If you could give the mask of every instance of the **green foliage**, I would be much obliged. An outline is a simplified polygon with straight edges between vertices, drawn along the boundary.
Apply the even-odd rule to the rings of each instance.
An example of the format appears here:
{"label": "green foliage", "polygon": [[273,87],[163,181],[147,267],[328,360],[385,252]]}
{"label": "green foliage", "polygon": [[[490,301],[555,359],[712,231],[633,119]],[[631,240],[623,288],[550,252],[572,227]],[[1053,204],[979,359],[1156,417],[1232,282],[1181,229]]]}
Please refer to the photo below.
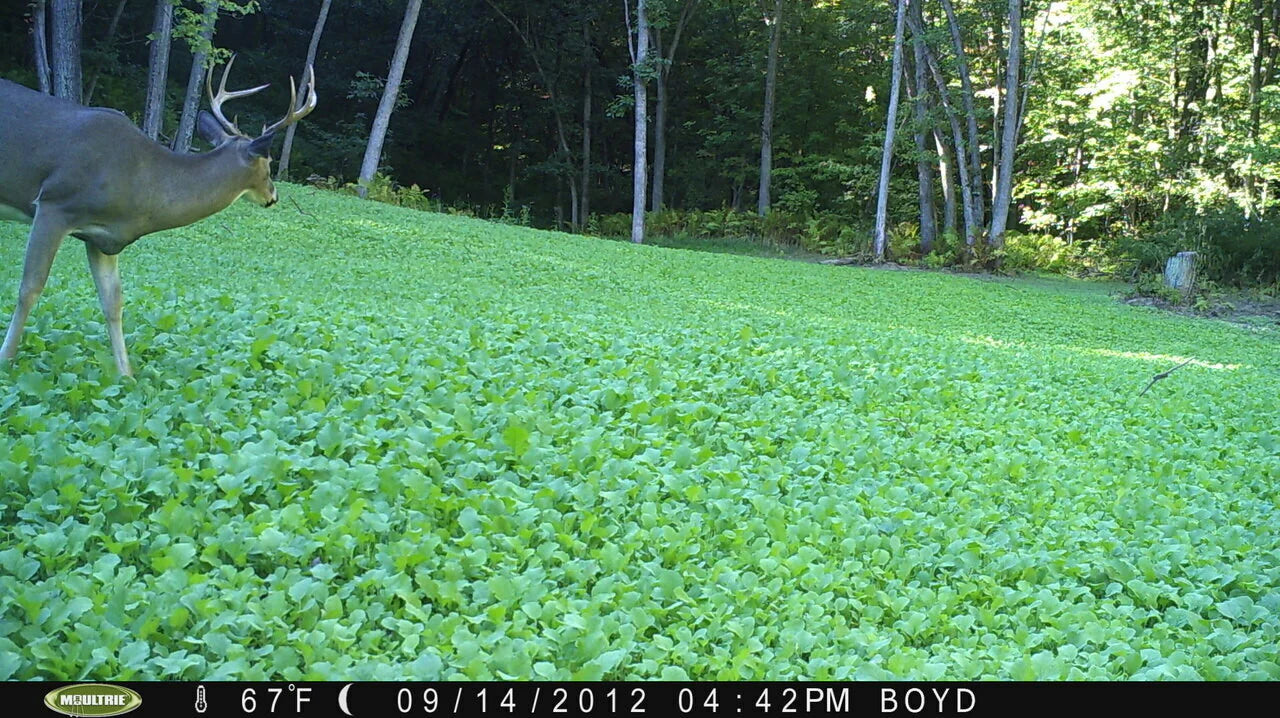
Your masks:
{"label": "green foliage", "polygon": [[[125,253],[128,336],[138,379],[114,377],[100,313],[79,252],[62,254],[15,363],[0,369],[0,679],[104,680],[493,679],[1276,679],[1280,673],[1280,532],[1276,531],[1280,442],[1274,419],[1280,372],[1274,340],[1226,326],[1117,304],[1095,285],[1063,280],[976,281],[933,273],[880,271],[666,250],[418,212],[284,183],[274,212],[240,203],[207,222],[147,238]],[[17,287],[25,226],[0,223],[0,287]],[[1137,399],[1151,375],[1186,359],[1195,361]]]}
{"label": "green foliage", "polygon": [[940,231],[935,240],[933,250],[922,259],[923,263],[930,268],[940,268],[946,266],[950,266],[964,262],[968,252],[964,237],[953,233]]}
{"label": "green foliage", "polygon": [[888,234],[888,245],[889,255],[896,260],[903,260],[921,257],[920,232],[919,224],[914,222],[902,222],[890,228]]}
{"label": "green foliage", "polygon": [[1153,271],[1162,270],[1166,260],[1180,251],[1197,251],[1197,272],[1206,278],[1220,282],[1262,285],[1274,283],[1280,278],[1280,228],[1266,218],[1247,218],[1234,208],[1199,213],[1186,211],[1172,213],[1160,222],[1142,243],[1132,243],[1125,246],[1142,269]]}
{"label": "green foliage", "polygon": [[1081,264],[1073,260],[1071,249],[1066,242],[1059,238],[1051,235],[1009,231],[1005,236],[1002,248],[1002,267],[1007,270],[1020,271],[1043,271],[1055,273],[1065,273]]}
{"label": "green foliage", "polygon": [[1162,272],[1144,272],[1139,275],[1132,285],[1129,291],[1130,296],[1152,297],[1172,305],[1178,305],[1185,304],[1189,297],[1184,295],[1181,291],[1165,284]]}
{"label": "green foliage", "polygon": [[[366,187],[366,199],[402,207],[423,211],[441,211],[440,203],[432,200],[422,188],[415,184],[405,187],[397,184],[388,176],[377,172]],[[358,183],[348,183],[341,188],[346,194],[357,195],[359,188]],[[332,177],[317,181],[317,186],[328,188],[335,183]]]}
{"label": "green foliage", "polygon": [[[669,209],[646,215],[647,235],[655,237],[683,237],[697,240],[752,239],[763,240],[773,244],[798,248],[803,251],[831,256],[870,256],[870,238],[865,229],[851,224],[847,219],[834,215],[806,216],[773,209],[764,219],[754,213],[735,211],[728,208],[706,211],[682,211]],[[597,236],[618,238],[631,236],[630,214],[611,215],[593,215],[588,225],[588,233]]]}
{"label": "green foliage", "polygon": [[631,232],[631,214],[592,214],[588,221],[586,230],[587,234],[599,237],[618,238],[629,237]]}

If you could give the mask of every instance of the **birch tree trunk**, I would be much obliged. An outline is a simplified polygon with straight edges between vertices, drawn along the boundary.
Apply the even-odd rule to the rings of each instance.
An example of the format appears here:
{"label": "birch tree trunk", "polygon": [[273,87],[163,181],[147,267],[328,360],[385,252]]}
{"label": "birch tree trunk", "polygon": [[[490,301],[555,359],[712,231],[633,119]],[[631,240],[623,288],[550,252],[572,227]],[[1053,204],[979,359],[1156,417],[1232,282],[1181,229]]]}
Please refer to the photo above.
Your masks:
{"label": "birch tree trunk", "polygon": [[[917,168],[920,220],[920,250],[922,255],[931,253],[936,239],[936,224],[934,194],[934,175],[927,135],[928,116],[926,78],[927,71],[923,45],[924,39],[920,34],[913,32],[914,78],[914,136],[917,153]],[[918,24],[923,24],[920,0],[913,2],[911,11]]]}
{"label": "birch tree trunk", "polygon": [[1009,0],[1009,43],[1005,82],[1007,96],[1004,105],[1004,115],[1001,144],[999,181],[994,194],[989,242],[994,247],[1000,248],[1003,244],[1012,197],[1012,172],[1019,125],[1017,91],[1020,76],[1022,53],[1022,0]]}
{"label": "birch tree trunk", "polygon": [[143,133],[153,140],[157,139],[162,126],[166,91],[168,64],[171,44],[173,7],[171,0],[157,0],[151,39],[147,90],[142,125]]}
{"label": "birch tree trunk", "polygon": [[82,0],[51,0],[52,15],[50,52],[53,94],[80,103],[82,98],[81,40],[82,32]]}
{"label": "birch tree trunk", "polygon": [[966,217],[965,240],[970,247],[974,245],[984,220],[984,197],[982,187],[981,149],[975,109],[975,97],[970,74],[968,61],[960,26],[951,0],[941,0],[947,18],[961,82],[961,100],[964,111],[968,142],[956,145],[957,161],[964,156],[967,146],[968,166],[967,171],[971,180],[968,190],[970,197],[969,203],[974,215],[972,224]]}
{"label": "birch tree trunk", "polygon": [[764,106],[762,122],[762,134],[760,169],[760,184],[757,211],[760,216],[766,216],[771,205],[772,138],[777,68],[777,60],[781,36],[783,0],[776,0],[775,10],[771,25],[771,36],[767,62]]}
{"label": "birch tree trunk", "polygon": [[[996,27],[988,31],[989,44],[994,50],[996,64],[992,92],[992,114],[991,137],[992,158],[990,165],[990,193],[994,203],[994,196],[999,183],[1002,145],[1001,141],[1002,109],[1004,75],[1007,70],[1007,52],[1002,35],[1004,21],[1002,17],[998,17],[994,20]],[[990,244],[989,226],[987,240]]]}
{"label": "birch tree trunk", "polygon": [[887,210],[889,181],[897,119],[897,108],[899,99],[902,73],[904,25],[908,0],[897,0],[894,46],[892,60],[892,77],[878,191],[873,250],[875,262],[884,262],[887,242]]}
{"label": "birch tree trunk", "polygon": [[37,0],[33,10],[33,45],[34,61],[40,91],[46,94],[52,94],[52,84],[48,52],[48,35],[46,19],[47,15],[46,0]]}
{"label": "birch tree trunk", "polygon": [[[331,3],[331,0],[323,0],[308,48],[306,60],[303,70],[304,74],[307,67],[313,66],[318,49],[318,45],[324,29]],[[277,180],[287,180],[292,148],[298,124],[294,123],[287,127],[277,173]]]}
{"label": "birch tree trunk", "polygon": [[590,37],[590,17],[584,20],[583,35],[583,77],[581,182],[579,219],[584,227],[588,224],[590,215],[589,208],[591,171],[590,167],[591,145],[592,97],[592,47]]}
{"label": "birch tree trunk", "polygon": [[632,242],[639,244],[644,242],[647,177],[647,122],[648,118],[647,83],[649,52],[650,24],[647,15],[647,0],[637,0],[636,27],[632,33],[628,2],[624,0],[624,6],[627,10],[628,40],[631,52],[634,96],[635,103],[633,177]]}
{"label": "birch tree trunk", "polygon": [[381,160],[382,150],[394,106],[397,98],[413,35],[421,8],[421,0],[408,0],[404,16],[381,100],[372,125],[369,139],[359,175],[357,193],[362,198],[366,198],[369,184],[375,176]]}
{"label": "birch tree trunk", "polygon": [[957,206],[952,165],[953,160],[952,155],[940,131],[936,129],[932,132],[938,158],[939,168],[939,175],[944,204],[943,215],[943,235],[957,236]]}
{"label": "birch tree trunk", "polygon": [[173,149],[180,153],[188,153],[191,147],[197,114],[200,102],[200,96],[206,72],[206,64],[211,47],[219,6],[218,0],[205,0],[197,46],[194,51],[179,126],[174,139]]}

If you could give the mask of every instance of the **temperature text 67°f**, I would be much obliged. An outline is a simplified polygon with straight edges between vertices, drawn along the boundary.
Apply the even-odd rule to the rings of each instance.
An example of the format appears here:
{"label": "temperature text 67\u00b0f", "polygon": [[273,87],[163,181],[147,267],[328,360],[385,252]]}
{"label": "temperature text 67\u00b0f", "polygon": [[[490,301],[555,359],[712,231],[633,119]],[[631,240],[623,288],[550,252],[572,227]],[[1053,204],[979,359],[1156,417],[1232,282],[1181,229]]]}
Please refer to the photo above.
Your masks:
{"label": "temperature text 67\u00b0f", "polygon": [[[311,688],[305,687],[300,688],[291,683],[282,688],[268,688],[260,694],[255,688],[247,688],[242,691],[240,699],[242,711],[246,714],[253,714],[259,711],[270,714],[276,714],[278,709],[282,712],[302,713],[304,705],[311,702]],[[282,701],[282,696],[288,696]]]}

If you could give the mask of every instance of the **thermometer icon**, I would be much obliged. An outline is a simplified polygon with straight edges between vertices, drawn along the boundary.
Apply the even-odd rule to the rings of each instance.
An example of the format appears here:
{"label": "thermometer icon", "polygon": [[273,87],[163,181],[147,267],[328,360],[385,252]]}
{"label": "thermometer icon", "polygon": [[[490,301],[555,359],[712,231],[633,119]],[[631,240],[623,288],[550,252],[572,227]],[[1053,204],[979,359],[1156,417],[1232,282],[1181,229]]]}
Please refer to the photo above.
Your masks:
{"label": "thermometer icon", "polygon": [[203,685],[199,685],[197,688],[195,706],[196,712],[203,714],[207,709],[207,703],[205,697],[205,689]]}

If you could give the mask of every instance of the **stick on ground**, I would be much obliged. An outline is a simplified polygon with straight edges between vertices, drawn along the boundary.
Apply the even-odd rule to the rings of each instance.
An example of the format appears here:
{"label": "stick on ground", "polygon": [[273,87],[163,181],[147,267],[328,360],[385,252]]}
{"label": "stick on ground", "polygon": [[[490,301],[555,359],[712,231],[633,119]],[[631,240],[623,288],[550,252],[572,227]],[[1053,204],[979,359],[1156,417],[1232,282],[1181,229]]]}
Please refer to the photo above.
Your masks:
{"label": "stick on ground", "polygon": [[1176,370],[1192,362],[1192,358],[1187,360],[1176,366],[1170,369],[1155,375],[1152,378],[1145,388],[1138,394],[1138,398],[1142,396],[1157,382],[1167,378]]}

